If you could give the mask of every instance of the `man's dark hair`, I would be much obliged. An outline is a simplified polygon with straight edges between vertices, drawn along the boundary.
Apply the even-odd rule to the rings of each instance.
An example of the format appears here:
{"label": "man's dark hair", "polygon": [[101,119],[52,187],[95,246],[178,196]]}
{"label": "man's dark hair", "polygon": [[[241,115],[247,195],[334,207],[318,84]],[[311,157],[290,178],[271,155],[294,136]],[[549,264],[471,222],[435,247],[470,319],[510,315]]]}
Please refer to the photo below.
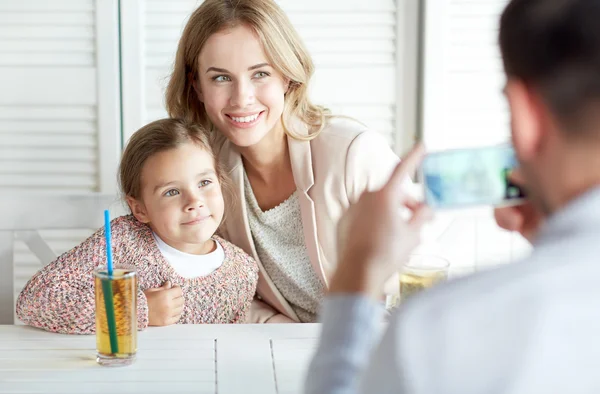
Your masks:
{"label": "man's dark hair", "polygon": [[600,57],[600,0],[512,0],[506,8],[501,18],[499,39],[505,70],[509,78],[513,78],[523,81],[538,93],[564,128],[573,133],[581,133],[600,127]]}

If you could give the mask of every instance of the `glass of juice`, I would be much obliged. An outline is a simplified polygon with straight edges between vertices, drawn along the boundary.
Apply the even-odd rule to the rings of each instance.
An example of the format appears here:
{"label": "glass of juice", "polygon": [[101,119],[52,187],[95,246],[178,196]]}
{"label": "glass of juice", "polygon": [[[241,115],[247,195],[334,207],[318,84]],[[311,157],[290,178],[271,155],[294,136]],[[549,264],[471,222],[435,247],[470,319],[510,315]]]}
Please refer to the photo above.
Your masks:
{"label": "glass of juice", "polygon": [[407,263],[402,266],[399,276],[400,302],[402,302],[414,294],[431,287],[439,283],[447,280],[448,276],[449,264],[448,260],[438,256],[432,255],[411,255]]}
{"label": "glass of juice", "polygon": [[115,266],[112,276],[108,274],[106,267],[99,267],[94,270],[95,290],[96,337],[97,349],[97,362],[102,365],[109,366],[118,366],[129,365],[135,360],[137,349],[137,277],[134,267]]}

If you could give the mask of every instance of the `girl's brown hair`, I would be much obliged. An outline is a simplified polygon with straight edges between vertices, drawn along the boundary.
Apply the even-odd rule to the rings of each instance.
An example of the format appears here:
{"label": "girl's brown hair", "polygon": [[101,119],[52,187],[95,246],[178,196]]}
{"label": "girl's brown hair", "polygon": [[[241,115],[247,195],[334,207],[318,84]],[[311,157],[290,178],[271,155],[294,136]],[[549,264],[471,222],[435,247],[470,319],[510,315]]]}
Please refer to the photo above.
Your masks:
{"label": "girl's brown hair", "polygon": [[134,133],[130,139],[122,156],[119,168],[119,182],[123,197],[131,197],[138,200],[141,196],[141,176],[144,164],[152,156],[158,153],[175,148],[186,143],[196,144],[210,154],[213,159],[216,173],[226,202],[231,202],[232,187],[231,182],[216,159],[205,129],[199,125],[179,119],[168,118],[155,121],[146,125]]}
{"label": "girl's brown hair", "polygon": [[[308,84],[314,72],[313,62],[298,34],[281,8],[272,0],[205,0],[199,8],[192,13],[180,39],[173,70],[166,92],[166,107],[170,116],[180,118],[199,123],[209,130],[214,128],[207,115],[204,106],[200,101],[194,88],[194,84],[197,79],[199,56],[203,47],[210,36],[221,31],[243,24],[251,28],[261,42],[271,65],[285,78],[290,81],[289,88],[286,94],[282,122],[284,130],[290,137],[300,140],[310,140],[316,137],[324,127],[330,113],[326,108],[312,104],[308,96]],[[299,134],[287,128],[285,123],[296,116],[309,126],[309,136]]]}

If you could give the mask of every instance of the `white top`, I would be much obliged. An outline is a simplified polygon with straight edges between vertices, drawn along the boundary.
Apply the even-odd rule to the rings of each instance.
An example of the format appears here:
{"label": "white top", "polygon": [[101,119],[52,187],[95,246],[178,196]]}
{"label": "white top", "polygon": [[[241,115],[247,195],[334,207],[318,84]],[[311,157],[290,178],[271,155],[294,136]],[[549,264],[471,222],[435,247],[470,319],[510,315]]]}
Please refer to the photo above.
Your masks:
{"label": "white top", "polygon": [[153,232],[157,245],[161,253],[178,274],[185,278],[189,279],[209,275],[221,266],[225,258],[224,250],[219,242],[215,241],[216,249],[208,254],[202,255],[195,255],[182,252],[166,244],[157,234]]}
{"label": "white top", "polygon": [[323,284],[315,272],[309,258],[305,243],[298,197],[296,192],[278,206],[264,212],[259,207],[246,174],[244,174],[246,199],[248,207],[249,224],[258,256],[262,264],[275,285],[294,310],[302,322],[315,322],[318,309],[324,294]]}

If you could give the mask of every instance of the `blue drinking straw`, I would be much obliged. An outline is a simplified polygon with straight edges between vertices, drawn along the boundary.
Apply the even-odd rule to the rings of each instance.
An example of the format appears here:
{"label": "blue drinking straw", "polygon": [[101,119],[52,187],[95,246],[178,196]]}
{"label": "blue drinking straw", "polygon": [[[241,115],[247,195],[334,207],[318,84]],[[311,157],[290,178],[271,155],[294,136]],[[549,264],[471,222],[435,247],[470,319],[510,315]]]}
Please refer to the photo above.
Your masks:
{"label": "blue drinking straw", "polygon": [[104,210],[105,232],[106,244],[107,266],[108,276],[112,279],[113,271],[112,253],[111,240],[111,234],[110,215],[109,210]]}
{"label": "blue drinking straw", "polygon": [[107,261],[107,267],[108,279],[101,279],[104,296],[107,319],[111,349],[112,354],[118,353],[118,342],[116,326],[116,321],[114,307],[112,286],[113,272],[111,239],[110,216],[108,209],[104,211],[105,225],[106,251]]}

